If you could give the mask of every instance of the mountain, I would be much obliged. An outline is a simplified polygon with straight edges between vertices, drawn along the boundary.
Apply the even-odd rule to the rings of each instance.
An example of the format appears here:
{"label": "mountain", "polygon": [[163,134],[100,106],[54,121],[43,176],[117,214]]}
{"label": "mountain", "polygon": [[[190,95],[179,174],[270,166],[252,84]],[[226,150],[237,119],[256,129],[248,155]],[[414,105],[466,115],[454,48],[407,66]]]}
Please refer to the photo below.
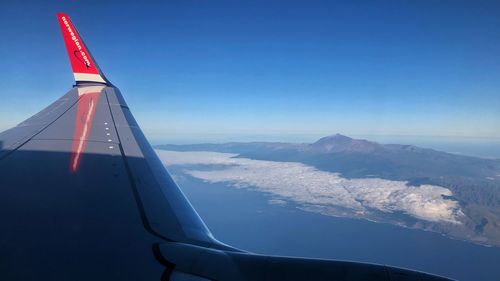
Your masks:
{"label": "mountain", "polygon": [[[465,229],[449,229],[443,230],[441,226],[425,226],[426,229],[453,232],[461,231],[478,240],[482,239],[490,244],[500,245],[500,160],[480,158],[453,154],[411,145],[385,144],[359,139],[354,139],[340,134],[336,134],[322,138],[313,143],[290,143],[262,142],[184,145],[163,145],[156,147],[160,149],[179,151],[210,151],[234,153],[239,155],[235,157],[284,162],[300,162],[324,171],[339,173],[346,178],[378,178],[392,180],[406,181],[411,185],[418,186],[426,184],[441,186],[452,191],[454,200],[458,201],[466,216],[463,222]],[[460,238],[465,235],[453,235]]]}
{"label": "mountain", "polygon": [[382,145],[372,142],[365,140],[352,139],[352,138],[339,134],[334,134],[336,135],[327,136],[320,139],[313,143],[308,146],[309,150],[319,152],[326,153],[345,152],[349,151],[351,152],[368,153],[372,153],[378,150],[382,149]]}

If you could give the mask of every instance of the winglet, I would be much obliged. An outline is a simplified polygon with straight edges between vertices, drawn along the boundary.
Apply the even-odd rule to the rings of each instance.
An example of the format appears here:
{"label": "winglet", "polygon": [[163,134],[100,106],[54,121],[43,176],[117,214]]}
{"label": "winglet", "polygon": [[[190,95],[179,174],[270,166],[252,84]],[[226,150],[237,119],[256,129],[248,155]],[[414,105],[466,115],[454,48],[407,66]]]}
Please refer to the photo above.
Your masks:
{"label": "winglet", "polygon": [[64,41],[71,64],[75,80],[77,84],[84,82],[93,82],[109,84],[109,82],[102,73],[99,68],[71,21],[68,15],[63,13],[57,13],[57,17],[60,25]]}

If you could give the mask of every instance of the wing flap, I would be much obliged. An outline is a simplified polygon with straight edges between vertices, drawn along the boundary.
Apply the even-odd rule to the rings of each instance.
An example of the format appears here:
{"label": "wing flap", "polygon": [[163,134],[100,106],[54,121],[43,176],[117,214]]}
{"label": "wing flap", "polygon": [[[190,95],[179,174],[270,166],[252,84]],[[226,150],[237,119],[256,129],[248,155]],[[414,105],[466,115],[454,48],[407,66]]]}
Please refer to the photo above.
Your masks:
{"label": "wing flap", "polygon": [[210,280],[337,280],[349,281],[356,280],[385,281],[408,281],[412,280],[427,281],[440,281],[451,280],[446,278],[415,271],[381,265],[344,261],[275,256],[259,255],[249,253],[223,250],[218,250],[180,243],[164,243],[157,246],[160,254],[166,261],[175,264],[175,270],[195,276]]}

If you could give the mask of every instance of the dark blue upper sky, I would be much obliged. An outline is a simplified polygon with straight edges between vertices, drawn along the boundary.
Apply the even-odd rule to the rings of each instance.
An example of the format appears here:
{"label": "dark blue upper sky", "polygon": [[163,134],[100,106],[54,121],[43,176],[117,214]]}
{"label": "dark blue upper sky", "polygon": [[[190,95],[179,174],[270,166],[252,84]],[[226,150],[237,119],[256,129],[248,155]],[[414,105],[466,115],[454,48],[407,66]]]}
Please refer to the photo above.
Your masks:
{"label": "dark blue upper sky", "polygon": [[68,13],[108,78],[120,88],[145,133],[154,140],[223,140],[243,136],[309,135],[314,137],[337,132],[354,135],[402,135],[500,137],[500,1],[464,1],[195,1],[186,0],[157,2],[139,1],[43,1],[2,3],[0,11],[0,53],[3,71],[0,77],[0,130],[7,129],[33,114],[66,92],[72,84],[73,80],[55,15],[58,10]]}

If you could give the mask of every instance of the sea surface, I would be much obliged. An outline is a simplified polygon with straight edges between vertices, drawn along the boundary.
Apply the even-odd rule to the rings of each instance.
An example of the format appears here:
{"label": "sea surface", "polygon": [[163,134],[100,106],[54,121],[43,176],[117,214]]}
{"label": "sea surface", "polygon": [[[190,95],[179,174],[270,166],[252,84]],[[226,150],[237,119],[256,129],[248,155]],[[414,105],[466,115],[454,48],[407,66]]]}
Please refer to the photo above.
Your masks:
{"label": "sea surface", "polygon": [[305,211],[293,203],[274,198],[268,194],[246,188],[237,189],[222,183],[210,184],[185,174],[180,167],[169,167],[170,172],[217,239],[236,247],[252,252],[264,254],[323,258],[356,261],[390,265],[423,271],[462,280],[476,281],[481,280],[500,281],[500,248],[481,246],[468,242],[451,239],[437,233],[405,228],[389,224],[372,222],[360,219],[338,218]]}

